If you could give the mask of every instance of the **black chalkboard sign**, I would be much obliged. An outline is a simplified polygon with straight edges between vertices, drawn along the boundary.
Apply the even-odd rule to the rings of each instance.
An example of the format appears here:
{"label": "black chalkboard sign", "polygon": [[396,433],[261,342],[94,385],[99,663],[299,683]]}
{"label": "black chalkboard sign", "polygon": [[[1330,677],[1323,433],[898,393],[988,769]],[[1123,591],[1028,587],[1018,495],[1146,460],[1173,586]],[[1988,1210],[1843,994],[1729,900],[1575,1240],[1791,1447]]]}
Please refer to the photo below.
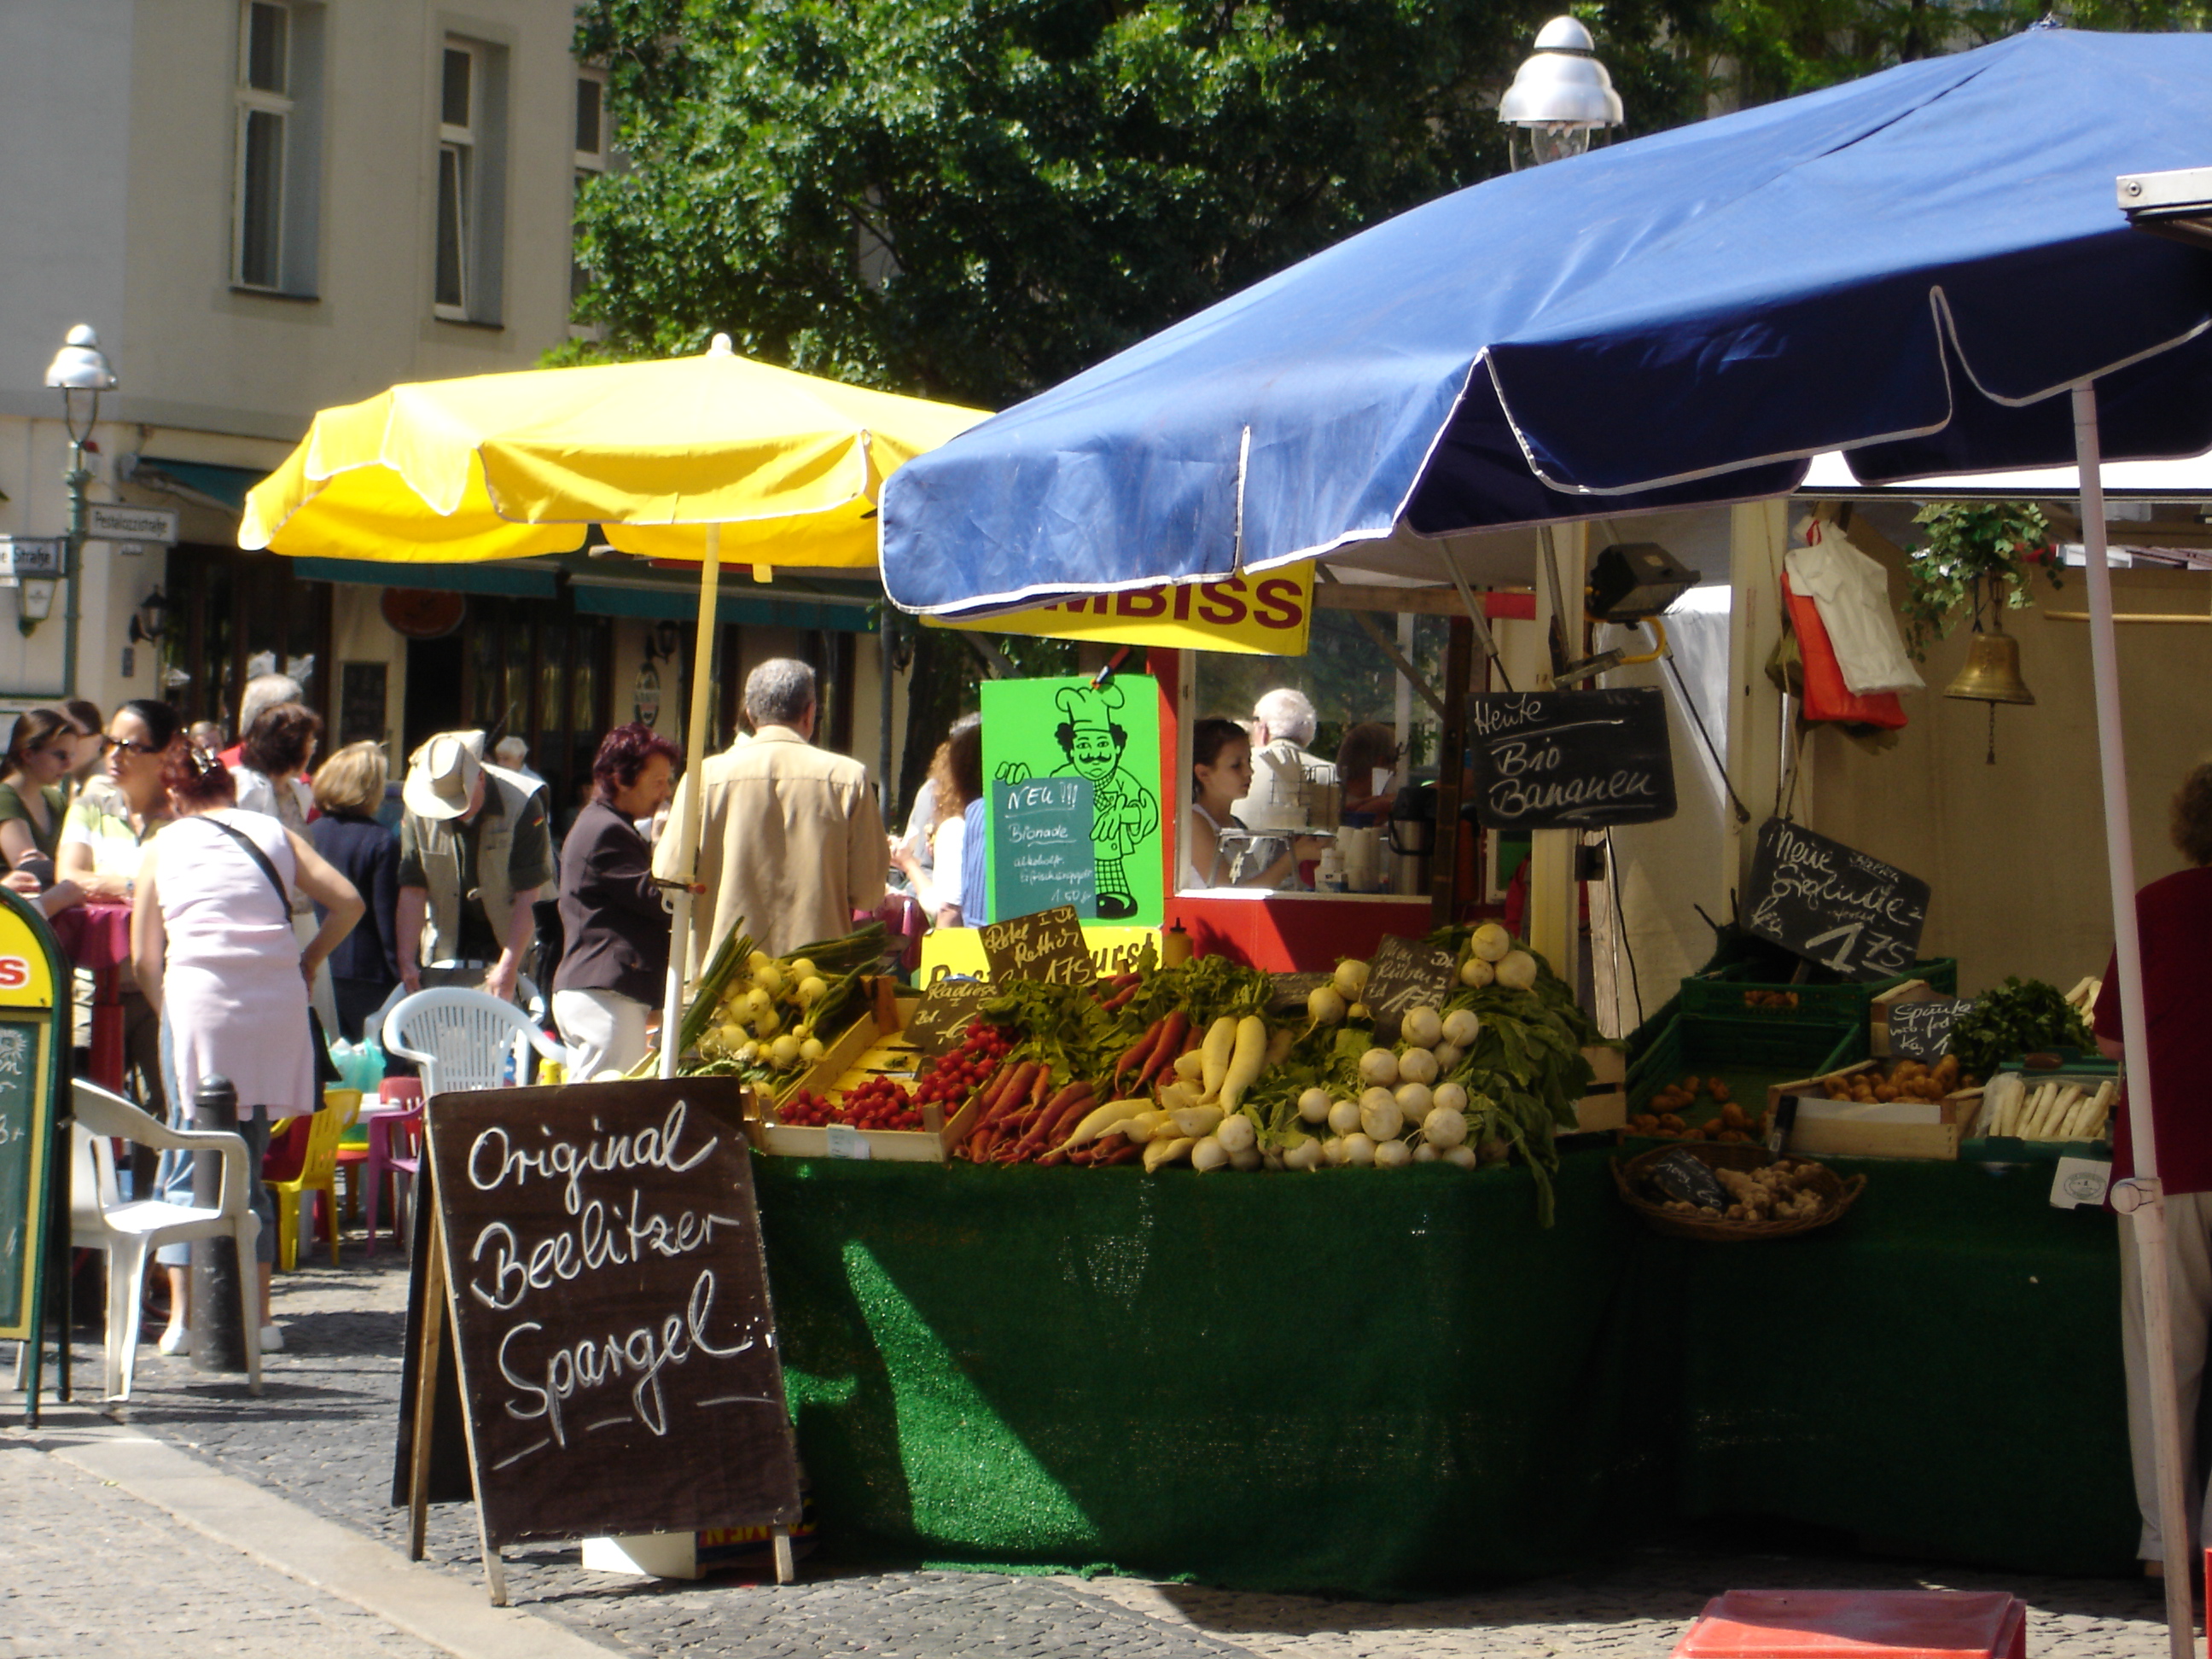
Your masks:
{"label": "black chalkboard sign", "polygon": [[1869,981],[1905,973],[1915,961],[1931,891],[1927,883],[1801,826],[1778,818],[1768,820],[1759,831],[1749,882],[1746,930],[1851,979]]}
{"label": "black chalkboard sign", "polygon": [[1893,1003],[1887,1006],[1887,1021],[1890,1049],[1893,1057],[1934,1061],[1948,1053],[1951,1029],[1958,1018],[1973,1005],[1970,1000],[1941,996],[1922,1000]]}
{"label": "black chalkboard sign", "polygon": [[339,734],[337,747],[357,741],[383,742],[386,729],[387,665],[382,662],[343,662],[340,667]]}
{"label": "black chalkboard sign", "polygon": [[1065,905],[1006,921],[985,924],[979,932],[993,981],[1018,979],[1068,985],[1091,984],[1096,978],[1095,966],[1075,907]]}
{"label": "black chalkboard sign", "polygon": [[786,1405],[736,1079],[689,1079],[439,1094],[425,1113],[471,1458],[486,1544],[744,1526],[792,1526],[800,1518],[795,1448]]}
{"label": "black chalkboard sign", "polygon": [[1370,1012],[1378,1042],[1395,1042],[1404,1014],[1415,1006],[1426,1006],[1439,1008],[1456,988],[1456,956],[1451,948],[1386,935],[1370,958],[1370,975],[1362,998]]}
{"label": "black chalkboard sign", "polygon": [[969,1022],[983,1003],[997,994],[988,982],[974,979],[948,978],[937,981],[927,988],[906,1027],[907,1040],[925,1054],[941,1055],[958,1045]]}
{"label": "black chalkboard sign", "polygon": [[1272,974],[1268,1010],[1272,1013],[1304,1015],[1312,992],[1322,986],[1334,983],[1334,975],[1329,972],[1290,972]]}
{"label": "black chalkboard sign", "polygon": [[1474,694],[1469,698],[1469,741],[1475,781],[1474,798],[1480,823],[1497,830],[1580,829],[1644,823],[1672,817],[1677,808],[1664,695],[1656,688],[1620,690]]}

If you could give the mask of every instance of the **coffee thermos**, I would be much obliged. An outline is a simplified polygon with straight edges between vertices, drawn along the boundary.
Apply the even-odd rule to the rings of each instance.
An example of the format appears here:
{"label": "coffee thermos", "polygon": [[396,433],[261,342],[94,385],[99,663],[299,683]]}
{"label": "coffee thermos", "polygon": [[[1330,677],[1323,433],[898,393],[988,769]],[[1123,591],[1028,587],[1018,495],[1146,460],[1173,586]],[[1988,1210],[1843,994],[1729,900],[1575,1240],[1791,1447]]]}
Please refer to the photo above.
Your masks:
{"label": "coffee thermos", "polygon": [[1425,895],[1430,891],[1436,832],[1437,799],[1432,786],[1410,784],[1398,792],[1388,827],[1391,859],[1390,891],[1401,896]]}

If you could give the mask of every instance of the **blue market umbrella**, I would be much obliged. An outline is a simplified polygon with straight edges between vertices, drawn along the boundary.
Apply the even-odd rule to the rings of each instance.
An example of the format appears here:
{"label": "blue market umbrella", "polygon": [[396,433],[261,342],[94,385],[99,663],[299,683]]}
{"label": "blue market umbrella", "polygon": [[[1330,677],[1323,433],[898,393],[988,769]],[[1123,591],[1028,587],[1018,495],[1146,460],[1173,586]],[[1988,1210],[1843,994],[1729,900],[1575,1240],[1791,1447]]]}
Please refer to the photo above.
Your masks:
{"label": "blue market umbrella", "polygon": [[[2117,176],[2197,166],[2212,158],[2212,36],[2098,34],[2039,27],[2014,39],[1473,186],[1357,236],[961,434],[897,473],[882,497],[883,579],[894,602],[912,611],[988,613],[1044,595],[1195,580],[1313,557],[1351,558],[1374,543],[1777,495],[1796,486],[1814,453],[1841,449],[1865,482],[2063,464],[2079,465],[2130,1128],[2142,1183],[2114,1193],[2137,1231],[2163,1533],[2177,1565],[2187,1547],[2154,1137],[2100,459],[2192,456],[2212,443],[2212,252],[2133,232],[2117,206]],[[2172,1653],[2191,1652],[2188,1572],[2166,1577]]]}
{"label": "blue market umbrella", "polygon": [[883,497],[883,579],[902,608],[945,614],[1005,607],[1045,594],[1201,579],[1348,550],[1405,531],[1427,536],[1766,496],[1792,489],[1815,453],[1844,448],[1869,481],[2071,460],[2069,386],[2096,378],[2107,449],[2128,458],[2191,454],[2212,446],[2212,255],[2130,232],[2115,204],[2116,174],[2199,164],[2212,148],[2212,38],[2035,30],[2002,42],[1464,189],[1354,237],[972,428],[900,471]]}

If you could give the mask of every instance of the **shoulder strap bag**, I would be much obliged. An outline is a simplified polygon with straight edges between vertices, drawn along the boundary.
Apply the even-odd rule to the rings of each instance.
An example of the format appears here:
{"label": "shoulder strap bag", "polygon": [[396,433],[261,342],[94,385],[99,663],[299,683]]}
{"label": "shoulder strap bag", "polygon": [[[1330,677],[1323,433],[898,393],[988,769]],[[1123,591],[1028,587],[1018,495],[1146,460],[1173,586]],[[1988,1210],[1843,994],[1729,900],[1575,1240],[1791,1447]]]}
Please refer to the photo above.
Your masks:
{"label": "shoulder strap bag", "polygon": [[[204,815],[202,820],[236,842],[261,869],[278,898],[289,929],[293,911],[289,892],[272,860],[250,836],[215,817]],[[317,1087],[325,1089],[342,1081],[342,1074],[330,1054],[326,1035],[311,1000],[307,1012],[310,1044],[315,1064]]]}

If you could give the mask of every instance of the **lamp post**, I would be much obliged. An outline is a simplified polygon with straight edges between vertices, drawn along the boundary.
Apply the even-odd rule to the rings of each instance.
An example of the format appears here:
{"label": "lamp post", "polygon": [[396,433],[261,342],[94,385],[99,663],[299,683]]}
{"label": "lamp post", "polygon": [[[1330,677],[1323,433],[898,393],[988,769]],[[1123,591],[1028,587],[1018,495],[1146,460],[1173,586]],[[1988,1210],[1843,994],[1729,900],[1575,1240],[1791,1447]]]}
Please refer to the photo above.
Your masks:
{"label": "lamp post", "polygon": [[[1624,118],[1623,105],[1604,66],[1594,58],[1594,40],[1583,24],[1570,15],[1549,21],[1535,37],[1534,54],[1522,64],[1498,106],[1498,120],[1526,136],[1528,153],[1525,165],[1536,165],[1585,153],[1595,131],[1620,125]],[[1524,166],[1521,144],[1510,146],[1515,170]]]}
{"label": "lamp post", "polygon": [[[69,583],[67,611],[69,660],[64,670],[64,692],[75,694],[74,658],[78,613],[78,577],[86,532],[87,488],[92,477],[85,465],[84,451],[97,423],[100,392],[114,389],[118,383],[91,325],[81,324],[71,327],[47,371],[45,384],[64,393],[64,421],[70,444],[70,463],[64,478],[70,495],[61,578]],[[46,581],[45,604],[34,604],[30,590],[33,579],[26,579],[19,616],[19,629],[27,636],[51,606],[52,580]]]}

